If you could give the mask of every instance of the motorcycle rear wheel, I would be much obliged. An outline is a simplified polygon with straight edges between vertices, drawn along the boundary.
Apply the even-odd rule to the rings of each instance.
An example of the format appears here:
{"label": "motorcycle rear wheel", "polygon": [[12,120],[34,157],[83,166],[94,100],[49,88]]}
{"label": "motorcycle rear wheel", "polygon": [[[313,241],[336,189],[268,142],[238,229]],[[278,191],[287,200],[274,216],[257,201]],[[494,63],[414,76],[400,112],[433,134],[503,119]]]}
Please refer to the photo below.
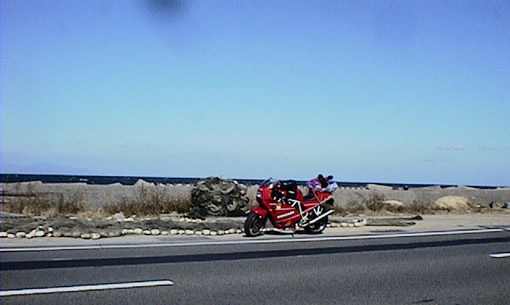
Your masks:
{"label": "motorcycle rear wheel", "polygon": [[325,217],[316,222],[305,227],[304,228],[305,232],[309,234],[318,234],[322,232],[325,229],[328,222],[328,216],[325,216]]}
{"label": "motorcycle rear wheel", "polygon": [[265,226],[266,219],[265,219],[261,216],[255,213],[251,212],[248,216],[245,222],[244,227],[245,234],[249,237],[253,237],[262,234],[262,231]]}

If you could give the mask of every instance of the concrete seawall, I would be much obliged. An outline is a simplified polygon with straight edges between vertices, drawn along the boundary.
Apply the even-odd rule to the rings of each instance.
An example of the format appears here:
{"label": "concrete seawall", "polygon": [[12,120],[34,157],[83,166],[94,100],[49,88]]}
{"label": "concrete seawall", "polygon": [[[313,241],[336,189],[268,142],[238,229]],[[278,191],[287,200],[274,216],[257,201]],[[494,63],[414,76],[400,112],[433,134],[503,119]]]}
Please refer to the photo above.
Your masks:
{"label": "concrete seawall", "polygon": [[442,197],[456,195],[468,198],[474,203],[482,205],[488,205],[492,203],[502,204],[510,202],[510,188],[484,189],[473,188],[462,186],[446,188],[436,187],[431,187],[415,188],[406,190],[400,189],[396,190],[390,187],[371,184],[368,188],[356,189],[339,189],[334,193],[335,203],[338,206],[344,208],[349,205],[360,200],[360,196],[366,198],[374,194],[381,196],[386,200],[397,200],[402,202],[407,205],[414,203],[420,203],[427,204],[432,203]]}
{"label": "concrete seawall", "polygon": [[0,183],[2,194],[2,202],[12,201],[20,197],[42,196],[57,201],[60,197],[77,200],[83,205],[86,210],[96,210],[108,204],[119,204],[124,201],[129,200],[139,200],[144,196],[151,196],[156,193],[160,198],[170,201],[183,200],[191,200],[191,191],[192,185],[186,184],[169,184],[165,185],[161,184],[157,185],[140,180],[134,185],[123,185],[118,183],[107,185],[94,185],[83,183],[46,183],[38,182],[6,183]]}
{"label": "concrete seawall", "polygon": [[[83,183],[48,183],[34,182],[12,183],[0,183],[2,194],[2,204],[21,197],[44,196],[55,199],[62,198],[72,198],[81,202],[86,210],[96,210],[108,204],[117,204],[126,200],[134,200],[149,193],[157,194],[166,200],[190,200],[192,185],[186,184],[154,184],[140,180],[134,185],[123,185],[118,183],[107,185],[94,185]],[[372,184],[365,188],[340,188],[334,193],[335,207],[346,208],[361,201],[365,198],[376,195],[385,200],[397,200],[409,205],[414,203],[431,204],[443,196],[457,195],[469,198],[473,202],[485,206],[494,203],[502,205],[510,201],[510,188],[480,189],[460,186],[448,188],[434,187],[413,188],[406,190]],[[255,199],[257,186],[249,186],[247,191],[251,205],[256,205]],[[301,187],[302,191],[307,191],[306,187]]]}

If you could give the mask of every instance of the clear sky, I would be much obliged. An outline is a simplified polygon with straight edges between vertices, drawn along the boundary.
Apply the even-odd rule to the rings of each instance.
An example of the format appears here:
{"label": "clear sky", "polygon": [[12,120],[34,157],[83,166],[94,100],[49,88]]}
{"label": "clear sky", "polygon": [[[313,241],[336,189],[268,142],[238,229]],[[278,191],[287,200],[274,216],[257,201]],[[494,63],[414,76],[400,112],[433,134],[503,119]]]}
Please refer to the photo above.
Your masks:
{"label": "clear sky", "polygon": [[203,1],[125,0],[45,1],[1,0],[1,64],[1,172],[182,177],[221,176],[235,178],[263,178],[268,177],[308,179],[320,172],[334,175],[338,181],[460,184],[467,185],[510,185],[510,0],[324,1]]}

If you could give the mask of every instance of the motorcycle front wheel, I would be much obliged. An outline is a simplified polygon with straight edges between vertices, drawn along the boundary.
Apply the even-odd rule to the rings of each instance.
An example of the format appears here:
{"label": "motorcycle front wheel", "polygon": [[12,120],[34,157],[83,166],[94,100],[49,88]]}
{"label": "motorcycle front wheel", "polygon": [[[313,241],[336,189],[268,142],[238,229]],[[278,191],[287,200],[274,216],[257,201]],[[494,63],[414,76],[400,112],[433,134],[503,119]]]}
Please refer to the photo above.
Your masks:
{"label": "motorcycle front wheel", "polygon": [[266,219],[265,219],[261,216],[255,213],[251,212],[248,216],[245,222],[244,227],[245,234],[249,237],[253,237],[262,234],[262,231],[265,225]]}
{"label": "motorcycle front wheel", "polygon": [[316,222],[305,227],[304,228],[306,233],[311,234],[318,234],[322,232],[325,229],[328,222],[328,216],[325,216],[325,217]]}

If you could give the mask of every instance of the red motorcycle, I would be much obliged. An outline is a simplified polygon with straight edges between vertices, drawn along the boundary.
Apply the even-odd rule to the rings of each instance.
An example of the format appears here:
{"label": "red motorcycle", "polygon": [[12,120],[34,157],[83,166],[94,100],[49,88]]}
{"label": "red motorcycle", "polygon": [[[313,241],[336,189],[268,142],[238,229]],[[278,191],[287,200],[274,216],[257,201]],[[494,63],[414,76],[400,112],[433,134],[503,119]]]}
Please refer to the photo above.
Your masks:
{"label": "red motorcycle", "polygon": [[328,215],[334,212],[333,208],[333,192],[336,188],[329,188],[328,191],[311,187],[309,194],[304,197],[302,193],[297,187],[297,183],[292,180],[281,181],[270,178],[264,181],[259,187],[257,191],[257,201],[259,206],[252,209],[245,222],[244,228],[246,235],[250,237],[262,234],[268,217],[274,227],[280,229],[291,228],[303,228],[307,233],[316,234],[321,233],[325,228],[328,222]]}

